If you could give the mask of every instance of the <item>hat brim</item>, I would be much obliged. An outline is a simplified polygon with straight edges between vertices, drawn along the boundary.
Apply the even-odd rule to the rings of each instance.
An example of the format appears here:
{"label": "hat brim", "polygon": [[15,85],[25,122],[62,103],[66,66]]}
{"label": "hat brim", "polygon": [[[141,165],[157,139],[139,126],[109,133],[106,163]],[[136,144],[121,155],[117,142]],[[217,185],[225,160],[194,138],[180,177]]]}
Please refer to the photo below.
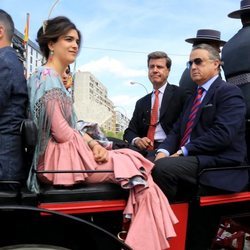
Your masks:
{"label": "hat brim", "polygon": [[241,14],[243,14],[249,12],[250,12],[250,8],[245,8],[247,9],[242,9],[235,11],[232,12],[228,14],[228,17],[232,18],[239,19],[241,18]]}
{"label": "hat brim", "polygon": [[203,43],[210,42],[219,42],[220,46],[222,46],[226,44],[226,41],[214,39],[213,38],[209,39],[211,38],[199,38],[195,37],[197,38],[189,38],[185,40],[187,42],[193,44],[194,42],[198,43],[197,42]]}

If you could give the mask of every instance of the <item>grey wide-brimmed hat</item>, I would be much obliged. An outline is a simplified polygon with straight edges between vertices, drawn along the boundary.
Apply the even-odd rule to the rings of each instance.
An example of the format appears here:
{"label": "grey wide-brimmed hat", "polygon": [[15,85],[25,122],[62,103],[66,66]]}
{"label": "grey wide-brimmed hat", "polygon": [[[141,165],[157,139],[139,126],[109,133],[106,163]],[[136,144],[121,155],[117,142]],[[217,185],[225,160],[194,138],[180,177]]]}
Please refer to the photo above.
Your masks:
{"label": "grey wide-brimmed hat", "polygon": [[210,41],[219,42],[221,47],[222,46],[227,42],[220,39],[221,33],[219,31],[210,29],[199,29],[197,32],[196,37],[194,38],[189,38],[185,40],[186,42],[194,44],[193,43],[201,42],[200,43],[212,42]]}
{"label": "grey wide-brimmed hat", "polygon": [[249,12],[250,14],[250,0],[242,0],[240,5],[240,9],[232,12],[228,14],[228,17],[233,18],[239,19],[241,18],[241,14],[245,14],[243,13]]}

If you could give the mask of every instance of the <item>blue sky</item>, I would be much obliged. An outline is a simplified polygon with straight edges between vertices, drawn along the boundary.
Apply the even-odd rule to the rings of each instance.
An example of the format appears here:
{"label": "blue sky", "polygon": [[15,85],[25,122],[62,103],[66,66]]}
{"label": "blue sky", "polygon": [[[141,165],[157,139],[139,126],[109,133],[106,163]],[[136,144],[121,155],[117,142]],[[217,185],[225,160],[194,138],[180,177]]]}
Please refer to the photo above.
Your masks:
{"label": "blue sky", "polygon": [[[77,26],[83,35],[83,45],[77,60],[77,69],[90,71],[108,88],[108,95],[115,105],[122,107],[121,112],[126,108],[128,116],[131,116],[135,105],[135,101],[146,94],[145,89],[139,85],[131,85],[129,81],[135,81],[144,84],[150,92],[152,87],[147,77],[147,54],[156,50],[162,50],[168,53],[173,62],[169,78],[169,82],[177,85],[189,56],[191,45],[185,42],[185,38],[196,37],[196,30],[207,28],[220,30],[222,40],[229,40],[241,27],[241,20],[228,18],[227,14],[240,8],[240,0],[160,0],[156,1],[146,0],[60,0],[53,10],[51,17],[62,15],[69,17]],[[48,16],[50,9],[56,0],[0,0],[0,7],[8,12],[13,18],[16,28],[21,32],[25,31],[26,13],[30,13],[30,40],[35,41],[37,30]]]}

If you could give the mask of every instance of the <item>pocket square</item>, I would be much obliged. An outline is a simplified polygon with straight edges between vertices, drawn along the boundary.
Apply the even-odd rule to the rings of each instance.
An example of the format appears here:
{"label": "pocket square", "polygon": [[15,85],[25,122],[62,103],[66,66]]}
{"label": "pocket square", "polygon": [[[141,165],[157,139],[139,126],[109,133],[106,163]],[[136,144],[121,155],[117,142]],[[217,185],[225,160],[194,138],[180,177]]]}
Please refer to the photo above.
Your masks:
{"label": "pocket square", "polygon": [[212,107],[213,105],[214,104],[210,103],[203,106],[205,107],[202,108]]}

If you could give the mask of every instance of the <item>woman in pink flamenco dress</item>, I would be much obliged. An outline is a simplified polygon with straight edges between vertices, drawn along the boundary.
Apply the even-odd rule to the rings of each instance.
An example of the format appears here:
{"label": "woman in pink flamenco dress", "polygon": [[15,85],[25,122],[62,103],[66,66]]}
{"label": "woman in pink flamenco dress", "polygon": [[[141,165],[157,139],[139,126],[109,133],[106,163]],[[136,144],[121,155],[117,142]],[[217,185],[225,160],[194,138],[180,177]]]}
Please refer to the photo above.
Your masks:
{"label": "woman in pink flamenco dress", "polygon": [[[106,182],[118,183],[122,188],[131,190],[124,213],[124,217],[131,220],[125,243],[135,250],[163,250],[169,248],[169,238],[176,236],[173,225],[178,222],[165,196],[160,189],[153,181],[151,175],[153,164],[138,153],[129,149],[107,150],[94,140],[86,133],[81,133],[75,129],[76,119],[73,108],[71,95],[64,86],[61,77],[66,67],[75,60],[80,46],[81,35],[74,24],[68,18],[60,16],[46,21],[44,25],[38,31],[37,38],[41,51],[47,61],[44,66],[38,68],[28,81],[30,108],[33,118],[38,128],[39,135],[32,166],[28,181],[28,187],[35,192],[39,192],[39,182],[43,182],[55,185],[69,186],[83,182],[93,183]],[[86,173],[66,173],[54,174],[48,173],[40,174],[38,178],[32,169],[47,170],[113,170],[113,173],[90,174]]]}

